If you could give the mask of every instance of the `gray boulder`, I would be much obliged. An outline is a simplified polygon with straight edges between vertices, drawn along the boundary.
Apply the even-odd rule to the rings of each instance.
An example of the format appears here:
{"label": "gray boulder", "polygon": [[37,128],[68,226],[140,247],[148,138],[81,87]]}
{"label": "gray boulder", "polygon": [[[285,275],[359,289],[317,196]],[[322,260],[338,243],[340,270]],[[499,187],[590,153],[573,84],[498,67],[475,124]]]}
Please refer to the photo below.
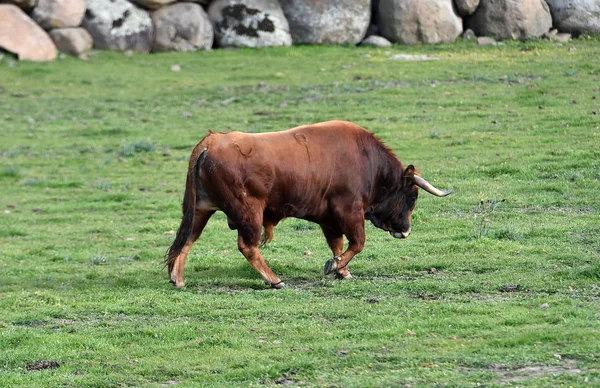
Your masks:
{"label": "gray boulder", "polygon": [[63,28],[51,30],[49,34],[59,51],[75,56],[78,56],[90,50],[93,46],[93,37],[83,28]]}
{"label": "gray boulder", "polygon": [[95,48],[121,51],[130,50],[140,52],[149,52],[152,46],[153,28],[152,21],[148,13],[136,7],[125,0],[87,0],[87,8],[82,25],[92,36],[94,40],[94,44]]}
{"label": "gray boulder", "polygon": [[37,6],[33,9],[32,17],[39,25],[45,29],[74,27],[78,27],[83,19],[86,8],[85,0],[37,0]]}
{"label": "gray boulder", "polygon": [[289,23],[293,42],[303,44],[335,44],[350,43],[357,44],[364,38],[371,19],[371,0],[279,0]]}
{"label": "gray boulder", "polygon": [[152,18],[154,25],[154,40],[153,51],[186,51],[207,50],[212,47],[214,34],[212,25],[206,13],[199,4],[191,3],[177,3],[162,8],[152,13]]}
{"label": "gray boulder", "polygon": [[488,37],[482,36],[484,37],[477,37],[477,40],[476,40],[479,45],[494,45],[494,46],[498,44],[494,38]]}
{"label": "gray boulder", "polygon": [[462,34],[462,35],[463,40],[471,40],[476,38],[476,36],[474,32],[470,29],[466,29]]}
{"label": "gray boulder", "polygon": [[595,34],[600,34],[600,1],[596,0],[546,0],[550,8],[554,25],[559,31],[578,34],[580,33]]}
{"label": "gray boulder", "polygon": [[383,47],[387,47],[391,46],[391,42],[383,37],[375,35],[370,35],[365,39],[361,42],[361,46],[366,46]]}
{"label": "gray boulder", "polygon": [[4,3],[13,4],[23,9],[29,10],[29,9],[33,8],[36,4],[36,0],[0,0],[0,3]]}
{"label": "gray boulder", "polygon": [[457,9],[459,14],[464,17],[470,15],[474,13],[480,2],[480,0],[454,0]]}
{"label": "gray boulder", "polygon": [[456,14],[451,0],[380,0],[377,17],[382,35],[392,42],[407,44],[416,44],[423,43],[427,44],[448,43],[452,42],[463,32],[462,19]]}
{"label": "gray boulder", "polygon": [[20,8],[12,4],[0,4],[0,48],[10,52],[16,54],[20,60],[41,61],[50,61],[56,59],[56,47],[46,32],[37,24]]}
{"label": "gray boulder", "polygon": [[142,7],[152,10],[158,9],[171,3],[177,0],[130,0],[133,2]]}
{"label": "gray boulder", "polygon": [[218,46],[223,47],[254,47],[252,48],[271,46],[290,46],[292,42],[287,21],[277,0],[216,0],[210,4],[208,11],[209,18],[213,25],[215,38]]}
{"label": "gray boulder", "polygon": [[497,39],[516,39],[523,40],[540,37],[544,34],[549,31],[552,26],[552,20],[548,4],[543,0],[505,0],[501,1],[493,0],[481,0],[480,5],[472,16],[467,19],[467,26],[473,30],[478,36],[491,36]]}

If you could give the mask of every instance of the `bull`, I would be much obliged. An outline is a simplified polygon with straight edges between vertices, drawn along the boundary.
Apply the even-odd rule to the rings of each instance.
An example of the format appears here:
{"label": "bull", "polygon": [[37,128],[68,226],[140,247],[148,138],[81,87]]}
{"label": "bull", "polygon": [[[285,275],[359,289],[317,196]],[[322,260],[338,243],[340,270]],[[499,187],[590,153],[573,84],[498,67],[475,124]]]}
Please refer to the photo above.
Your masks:
{"label": "bull", "polygon": [[[347,265],[363,249],[365,242],[365,219],[397,238],[407,238],[411,232],[411,219],[420,188],[438,197],[444,197],[453,192],[439,190],[418,175],[413,165],[404,166],[392,151],[370,132],[351,122],[330,121],[316,124],[301,126],[279,132],[252,134],[237,132],[216,133],[212,131],[195,146],[190,157],[183,203],[183,216],[175,238],[167,253],[166,261],[171,283],[182,288],[185,262],[191,247],[201,234],[211,216],[219,210],[226,214],[230,228],[238,230],[238,249],[269,286],[278,289],[286,286],[266,264],[259,250],[259,245],[270,241],[274,234],[274,228],[283,218],[294,217],[318,223],[334,256],[325,263],[324,272],[342,279],[352,278]],[[344,235],[349,244],[344,252]]]}

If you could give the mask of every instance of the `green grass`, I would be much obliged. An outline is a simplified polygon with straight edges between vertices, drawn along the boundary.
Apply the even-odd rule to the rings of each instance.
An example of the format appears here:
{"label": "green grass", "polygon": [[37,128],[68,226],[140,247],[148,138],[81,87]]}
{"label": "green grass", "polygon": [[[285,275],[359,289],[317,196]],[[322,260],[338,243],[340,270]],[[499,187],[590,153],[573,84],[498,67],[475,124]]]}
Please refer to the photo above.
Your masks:
{"label": "green grass", "polygon": [[[600,39],[588,39],[563,45],[547,42],[508,42],[503,46],[481,47],[471,43],[394,48],[308,47],[127,56],[102,51],[88,63],[69,58],[48,64],[0,62],[0,386],[224,386],[275,385],[356,387],[373,386],[591,386],[600,384],[600,68]],[[228,230],[224,214],[214,216],[188,259],[185,289],[172,289],[161,262],[178,226],[189,151],[210,130],[272,131],[331,119],[351,120],[375,132],[407,163],[415,164],[426,179],[443,189],[453,187],[455,193],[444,199],[422,194],[413,217],[413,234],[401,242],[368,224],[366,249],[349,265],[355,279],[339,282],[322,276],[322,265],[331,255],[317,225],[290,218],[276,228],[274,241],[262,251],[269,265],[289,286],[283,291],[268,290],[237,250],[236,232]],[[388,56],[399,53],[437,56],[440,61],[414,62],[390,61]],[[59,368],[28,372],[27,365],[40,360],[57,360]]]}

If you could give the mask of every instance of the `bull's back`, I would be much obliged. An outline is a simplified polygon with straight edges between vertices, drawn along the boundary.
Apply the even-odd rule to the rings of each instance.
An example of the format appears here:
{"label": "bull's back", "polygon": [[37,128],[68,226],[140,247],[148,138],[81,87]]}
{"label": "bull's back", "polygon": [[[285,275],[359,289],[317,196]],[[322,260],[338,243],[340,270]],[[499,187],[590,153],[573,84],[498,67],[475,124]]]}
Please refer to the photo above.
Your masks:
{"label": "bull's back", "polygon": [[208,155],[204,175],[213,175],[211,181],[222,186],[222,190],[233,190],[232,194],[245,193],[264,202],[266,208],[276,212],[283,211],[285,216],[306,217],[310,218],[325,210],[329,196],[355,191],[360,188],[363,167],[360,149],[363,136],[370,136],[365,130],[355,124],[341,121],[334,121],[292,128],[286,131],[255,134],[236,132],[211,134],[207,139]]}

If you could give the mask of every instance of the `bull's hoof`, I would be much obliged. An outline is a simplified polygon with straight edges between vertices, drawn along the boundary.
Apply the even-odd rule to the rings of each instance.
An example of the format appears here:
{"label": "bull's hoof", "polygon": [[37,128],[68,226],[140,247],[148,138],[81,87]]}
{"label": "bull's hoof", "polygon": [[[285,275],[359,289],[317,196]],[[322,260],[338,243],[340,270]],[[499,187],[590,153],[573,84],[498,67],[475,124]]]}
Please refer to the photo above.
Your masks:
{"label": "bull's hoof", "polygon": [[336,270],[337,270],[338,266],[339,259],[340,258],[337,257],[330,259],[325,263],[323,271],[325,276],[326,275],[330,274]]}
{"label": "bull's hoof", "polygon": [[285,288],[285,283],[282,281],[275,283],[266,282],[271,288],[276,289],[281,289]]}

